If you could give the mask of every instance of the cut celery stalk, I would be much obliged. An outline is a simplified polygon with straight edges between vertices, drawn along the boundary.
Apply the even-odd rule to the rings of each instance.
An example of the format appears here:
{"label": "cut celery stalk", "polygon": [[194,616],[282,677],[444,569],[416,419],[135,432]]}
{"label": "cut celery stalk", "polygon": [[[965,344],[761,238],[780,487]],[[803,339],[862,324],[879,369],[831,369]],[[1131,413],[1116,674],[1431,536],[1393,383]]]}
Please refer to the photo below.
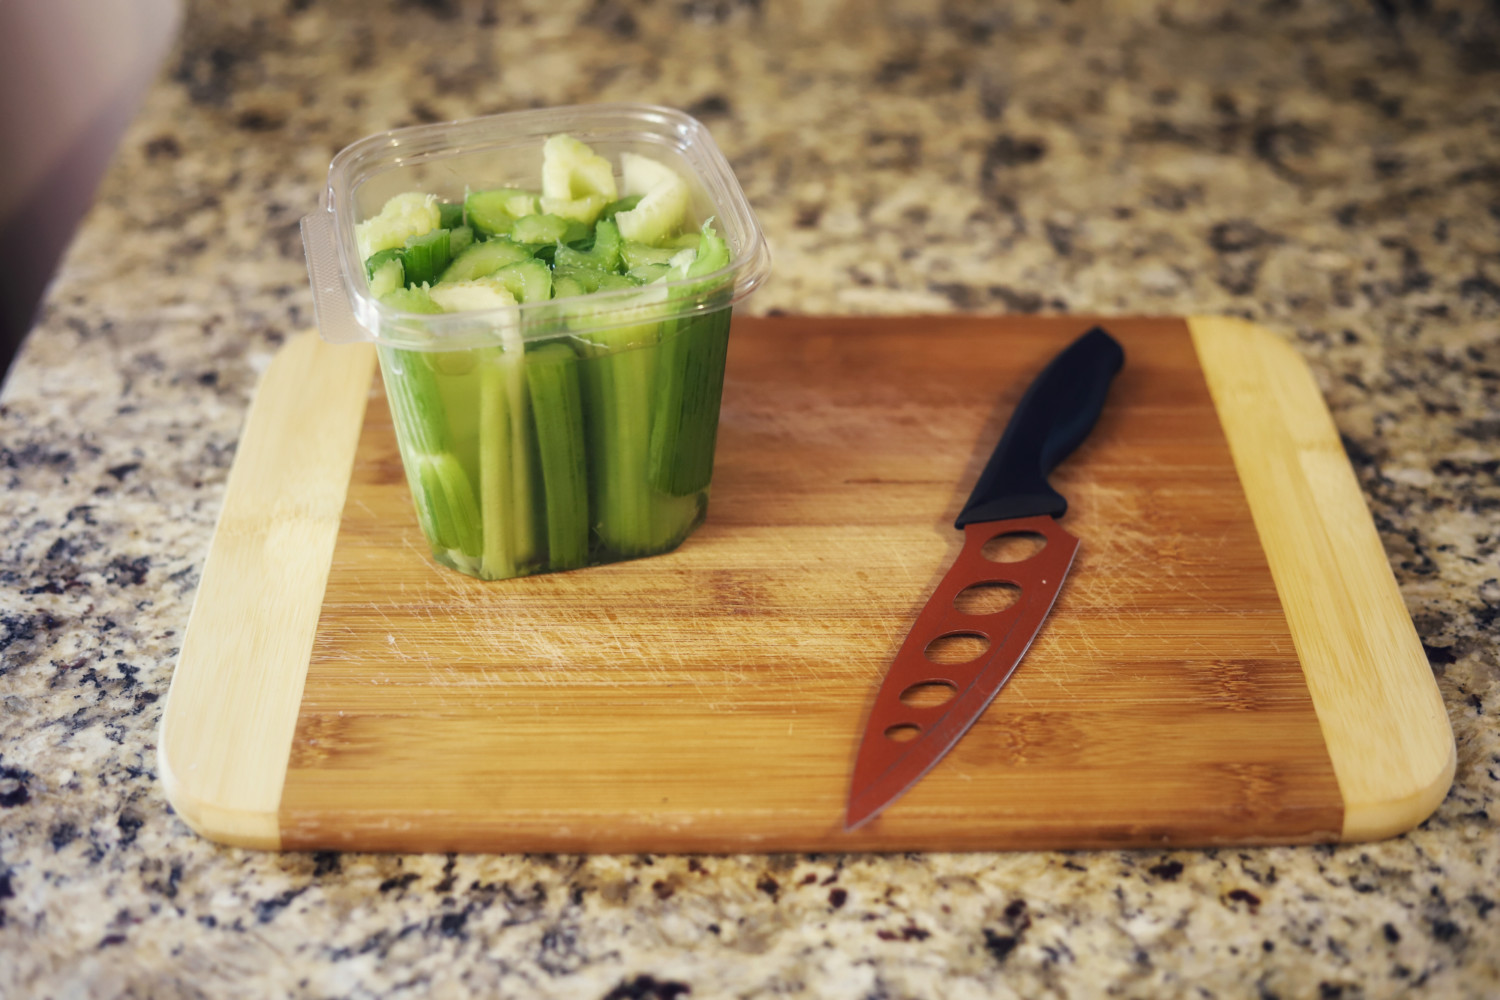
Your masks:
{"label": "cut celery stalk", "polygon": [[584,224],[554,214],[533,214],[517,219],[509,230],[509,238],[517,243],[533,245],[549,245],[559,243],[568,243],[587,237],[590,231]]}
{"label": "cut celery stalk", "polygon": [[449,244],[450,259],[455,258],[472,245],[476,241],[472,227],[461,225],[449,229]]}
{"label": "cut celery stalk", "polygon": [[626,276],[586,266],[576,266],[560,265],[553,270],[554,298],[562,298],[566,295],[574,295],[631,288],[636,288],[639,283]]}
{"label": "cut celery stalk", "polygon": [[[728,340],[730,310],[721,293],[705,283],[691,285],[676,294],[701,299],[694,304],[701,310],[669,325],[674,328],[664,332],[659,361],[650,450],[651,481],[656,488],[677,497],[705,489],[711,481],[714,452]],[[729,257],[726,243],[706,222],[702,229],[700,247],[693,261],[686,268],[685,278],[702,278],[728,265]]]}
{"label": "cut celery stalk", "polygon": [[464,282],[446,282],[430,288],[430,297],[447,312],[496,309],[516,305],[516,299],[503,284],[491,276]]}
{"label": "cut celery stalk", "polygon": [[643,195],[637,194],[629,194],[608,204],[600,212],[600,220],[613,219],[618,213],[635,208],[639,203]]}
{"label": "cut celery stalk", "polygon": [[520,513],[513,509],[514,497],[510,418],[511,412],[506,397],[506,372],[502,361],[486,358],[480,372],[479,412],[480,507],[483,533],[482,574],[492,580],[516,576],[517,562],[515,550],[511,543],[512,527],[510,522]]}
{"label": "cut celery stalk", "polygon": [[424,287],[399,287],[379,298],[382,303],[392,308],[407,312],[427,314],[443,313],[443,307],[433,300],[429,291]]}
{"label": "cut celery stalk", "polygon": [[[376,297],[380,298],[405,287],[404,267],[398,254],[385,259],[371,270],[368,282],[370,293]],[[388,252],[383,252],[372,256],[371,260],[375,261]]]}
{"label": "cut celery stalk", "polygon": [[625,240],[621,247],[621,259],[625,268],[629,270],[648,264],[668,264],[679,250],[669,247],[656,247],[635,241]]}
{"label": "cut celery stalk", "polygon": [[652,523],[652,490],[646,474],[650,443],[651,398],[655,364],[654,352],[648,347],[656,342],[657,325],[651,324],[590,334],[591,347],[596,353],[579,364],[584,397],[591,514],[594,530],[603,546],[613,555],[627,558],[653,551],[657,535]]}
{"label": "cut celery stalk", "polygon": [[438,207],[440,213],[438,227],[451,230],[463,225],[464,207],[461,203],[454,203],[440,202]]}
{"label": "cut celery stalk", "polygon": [[651,483],[658,489],[673,496],[686,496],[708,487],[711,481],[728,340],[731,310],[725,306],[679,322],[676,330],[665,336],[659,349],[658,372],[649,453]]}
{"label": "cut celery stalk", "polygon": [[622,243],[619,229],[611,220],[601,220],[596,226],[593,246],[587,251],[580,251],[564,245],[557,246],[554,255],[554,266],[561,268],[588,268],[607,273],[616,271],[620,264]]}
{"label": "cut celery stalk", "polygon": [[584,421],[576,356],[566,344],[553,342],[534,349],[526,354],[526,368],[533,420],[539,451],[544,500],[548,568],[555,570],[575,568],[587,563],[589,542],[588,487],[585,454]]}
{"label": "cut celery stalk", "polygon": [[631,153],[623,153],[621,159],[626,194],[644,196],[635,207],[617,214],[615,220],[626,239],[658,246],[680,230],[687,212],[690,193],[687,185],[678,174],[659,162]]}
{"label": "cut celery stalk", "polygon": [[407,283],[417,285],[434,282],[449,264],[449,230],[438,228],[407,239],[402,254],[402,262]]}
{"label": "cut celery stalk", "polygon": [[424,531],[435,548],[459,551],[472,558],[481,552],[480,521],[471,482],[457,458],[452,454],[450,435],[440,393],[431,370],[420,353],[381,346],[383,375],[392,417],[396,425],[415,506]]}
{"label": "cut celery stalk", "polygon": [[649,284],[666,277],[670,269],[669,265],[665,263],[645,263],[633,268],[626,272],[626,276],[638,284]]}
{"label": "cut celery stalk", "polygon": [[541,208],[544,212],[590,224],[596,220],[605,206],[617,199],[618,192],[611,164],[579,140],[567,135],[555,135],[548,138],[543,147]]}
{"label": "cut celery stalk", "polygon": [[482,243],[473,244],[457,255],[442,273],[439,281],[443,283],[474,280],[491,274],[502,267],[531,257],[530,249],[504,238],[495,238]]}
{"label": "cut celery stalk", "polygon": [[546,301],[552,297],[553,273],[544,262],[531,258],[502,267],[489,276],[489,280],[502,284],[518,302]]}
{"label": "cut celery stalk", "polygon": [[539,211],[538,196],[533,192],[512,188],[500,188],[473,192],[466,197],[464,204],[464,220],[479,233],[487,237],[503,234],[508,231],[516,219]]}
{"label": "cut celery stalk", "polygon": [[377,215],[356,225],[355,232],[360,258],[364,260],[380,250],[399,248],[411,237],[420,235],[439,227],[442,215],[436,195],[419,192],[409,192],[391,197]]}

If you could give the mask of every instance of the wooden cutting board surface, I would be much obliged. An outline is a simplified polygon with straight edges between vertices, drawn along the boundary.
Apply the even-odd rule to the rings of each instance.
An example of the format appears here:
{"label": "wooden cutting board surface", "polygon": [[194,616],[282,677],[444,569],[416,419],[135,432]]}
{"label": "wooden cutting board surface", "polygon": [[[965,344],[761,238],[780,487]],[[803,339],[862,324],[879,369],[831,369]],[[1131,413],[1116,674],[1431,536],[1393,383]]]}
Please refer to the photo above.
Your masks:
{"label": "wooden cutting board surface", "polygon": [[1090,321],[1069,318],[737,319],[732,339],[709,520],[675,553],[607,567],[486,584],[435,566],[416,525],[384,398],[363,349],[294,344],[305,355],[266,376],[288,382],[276,432],[256,440],[259,397],[231,481],[281,434],[282,452],[257,473],[263,495],[238,526],[228,498],[163,723],[163,772],[178,812],[211,837],[262,846],[407,850],[641,851],[934,850],[1327,841],[1389,835],[1422,820],[1452,779],[1453,743],[1439,696],[1317,389],[1295,353],[1266,331],[1230,321],[1104,319],[1128,355],[1094,435],[1052,477],[1071,505],[1064,525],[1082,541],[1072,573],[1042,632],[1001,696],[943,762],[878,820],[851,835],[840,823],[860,728],[883,673],[930,590],[962,544],[951,523],[1027,382]]}

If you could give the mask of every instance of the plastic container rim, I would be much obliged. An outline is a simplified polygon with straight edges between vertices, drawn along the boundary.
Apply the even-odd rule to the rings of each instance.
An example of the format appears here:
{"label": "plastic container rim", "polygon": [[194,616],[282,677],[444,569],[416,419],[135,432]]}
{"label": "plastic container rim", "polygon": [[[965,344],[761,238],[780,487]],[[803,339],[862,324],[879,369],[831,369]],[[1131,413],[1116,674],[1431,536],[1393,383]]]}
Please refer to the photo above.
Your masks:
{"label": "plastic container rim", "polygon": [[[366,136],[346,146],[331,160],[321,210],[302,222],[319,315],[346,305],[358,330],[327,338],[340,341],[363,340],[404,349],[446,351],[502,343],[518,336],[525,341],[672,320],[731,307],[763,283],[769,272],[769,251],[756,218],[725,157],[702,122],[678,109],[637,103],[598,103],[542,108],[394,129]],[[369,294],[354,236],[356,187],[383,170],[480,152],[538,145],[548,136],[564,132],[592,145],[591,140],[633,141],[672,147],[690,166],[713,207],[717,227],[730,246],[730,264],[711,274],[664,283],[485,310],[438,314],[411,313],[385,305]],[[320,284],[316,256],[335,252],[345,303],[326,302],[333,292],[330,274]]]}

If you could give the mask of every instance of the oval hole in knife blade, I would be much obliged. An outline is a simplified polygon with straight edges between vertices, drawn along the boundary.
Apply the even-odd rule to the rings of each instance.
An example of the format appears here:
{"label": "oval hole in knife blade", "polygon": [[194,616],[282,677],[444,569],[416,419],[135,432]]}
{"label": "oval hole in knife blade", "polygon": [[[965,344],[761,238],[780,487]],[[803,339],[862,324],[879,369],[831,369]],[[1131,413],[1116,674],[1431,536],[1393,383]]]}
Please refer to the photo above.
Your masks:
{"label": "oval hole in knife blade", "polygon": [[943,678],[914,683],[901,692],[899,698],[902,703],[911,707],[920,709],[940,707],[957,695],[957,685]]}
{"label": "oval hole in knife blade", "polygon": [[1003,612],[1016,604],[1021,594],[1021,589],[1016,583],[1001,581],[990,581],[972,585],[963,589],[954,599],[954,608],[960,613],[973,616],[985,616]]}
{"label": "oval hole in knife blade", "polygon": [[1016,563],[1025,561],[1040,553],[1047,543],[1043,535],[1033,532],[1006,532],[989,539],[981,549],[982,556],[989,561],[1000,563]]}
{"label": "oval hole in knife blade", "polygon": [[920,726],[910,723],[899,723],[887,727],[884,731],[885,737],[894,742],[902,743],[909,742],[917,738],[921,732]]}
{"label": "oval hole in knife blade", "polygon": [[924,649],[924,655],[929,662],[939,665],[953,665],[969,663],[984,655],[989,650],[990,640],[982,633],[970,631],[949,632],[930,641]]}

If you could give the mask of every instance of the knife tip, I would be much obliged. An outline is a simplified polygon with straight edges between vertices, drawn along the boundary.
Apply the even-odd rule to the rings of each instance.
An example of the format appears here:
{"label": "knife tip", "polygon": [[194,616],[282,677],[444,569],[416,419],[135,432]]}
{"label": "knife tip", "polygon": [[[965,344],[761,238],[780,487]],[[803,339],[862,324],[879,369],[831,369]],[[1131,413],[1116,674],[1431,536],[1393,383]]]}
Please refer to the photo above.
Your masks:
{"label": "knife tip", "polygon": [[857,831],[881,812],[886,802],[872,808],[851,802],[846,810],[844,821],[844,832],[849,833]]}

